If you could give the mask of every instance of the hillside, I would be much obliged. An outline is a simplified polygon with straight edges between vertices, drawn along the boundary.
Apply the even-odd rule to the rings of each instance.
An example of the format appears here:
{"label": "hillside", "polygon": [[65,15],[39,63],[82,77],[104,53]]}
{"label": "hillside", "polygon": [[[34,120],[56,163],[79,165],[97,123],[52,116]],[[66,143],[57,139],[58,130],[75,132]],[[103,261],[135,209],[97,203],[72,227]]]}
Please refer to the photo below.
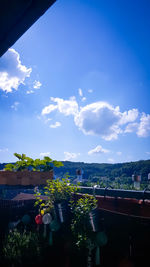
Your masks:
{"label": "hillside", "polygon": [[143,180],[147,180],[148,173],[150,173],[150,160],[139,160],[141,161],[134,162],[120,163],[114,164],[100,163],[102,164],[96,163],[89,163],[77,162],[63,161],[64,166],[59,168],[55,168],[55,173],[57,176],[61,176],[66,173],[68,172],[69,175],[74,176],[76,175],[76,170],[80,168],[82,168],[84,172],[83,178],[90,179],[95,176],[104,177],[114,178],[117,177],[131,177],[133,173],[137,174],[141,174]]}
{"label": "hillside", "polygon": [[[150,173],[150,160],[139,160],[141,161],[122,163],[113,164],[101,163],[91,163],[77,162],[63,161],[64,166],[59,168],[54,168],[54,169],[56,176],[60,176],[61,178],[67,172],[70,176],[75,177],[76,175],[76,170],[82,168],[84,172],[83,177],[87,179],[91,179],[95,176],[102,177],[107,177],[111,179],[113,179],[117,177],[131,177],[133,173],[137,174],[141,174],[143,180],[147,180],[148,173]],[[0,164],[0,168],[1,170],[5,167],[5,163],[2,164]]]}

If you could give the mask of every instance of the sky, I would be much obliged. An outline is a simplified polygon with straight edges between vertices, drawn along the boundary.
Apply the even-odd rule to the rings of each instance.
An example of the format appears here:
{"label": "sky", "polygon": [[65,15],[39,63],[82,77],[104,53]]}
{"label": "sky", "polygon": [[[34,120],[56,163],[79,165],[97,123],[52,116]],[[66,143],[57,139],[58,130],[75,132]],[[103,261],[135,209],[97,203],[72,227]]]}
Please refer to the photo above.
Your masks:
{"label": "sky", "polygon": [[16,161],[13,153],[24,153],[33,158],[41,158],[46,155],[57,160],[67,160],[84,162],[107,163],[116,163],[150,159],[150,36],[149,32],[150,26],[150,0],[137,1],[103,0],[58,0],[0,59],[0,118],[1,122],[0,137],[0,163]]}

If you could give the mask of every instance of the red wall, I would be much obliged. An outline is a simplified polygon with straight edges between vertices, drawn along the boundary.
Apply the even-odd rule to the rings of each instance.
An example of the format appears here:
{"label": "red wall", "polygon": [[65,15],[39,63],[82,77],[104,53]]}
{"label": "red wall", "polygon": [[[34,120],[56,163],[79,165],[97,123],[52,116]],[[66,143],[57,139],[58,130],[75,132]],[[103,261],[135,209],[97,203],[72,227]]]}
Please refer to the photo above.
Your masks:
{"label": "red wall", "polygon": [[39,185],[46,184],[46,181],[49,179],[53,179],[53,171],[47,172],[28,171],[19,171],[15,172],[11,171],[0,171],[0,185]]}

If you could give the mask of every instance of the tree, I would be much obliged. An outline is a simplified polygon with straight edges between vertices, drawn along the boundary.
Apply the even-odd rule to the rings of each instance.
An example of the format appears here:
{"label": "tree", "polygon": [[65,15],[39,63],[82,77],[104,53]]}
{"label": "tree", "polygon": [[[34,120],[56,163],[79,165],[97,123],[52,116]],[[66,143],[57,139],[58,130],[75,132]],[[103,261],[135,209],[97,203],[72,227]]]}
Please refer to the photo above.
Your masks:
{"label": "tree", "polygon": [[64,165],[60,162],[52,159],[48,157],[44,157],[44,159],[37,159],[33,160],[32,158],[26,156],[26,154],[22,154],[14,153],[14,157],[15,155],[19,160],[17,161],[13,164],[6,164],[4,169],[8,171],[21,171],[25,170],[40,171],[50,171],[55,167],[59,167]]}

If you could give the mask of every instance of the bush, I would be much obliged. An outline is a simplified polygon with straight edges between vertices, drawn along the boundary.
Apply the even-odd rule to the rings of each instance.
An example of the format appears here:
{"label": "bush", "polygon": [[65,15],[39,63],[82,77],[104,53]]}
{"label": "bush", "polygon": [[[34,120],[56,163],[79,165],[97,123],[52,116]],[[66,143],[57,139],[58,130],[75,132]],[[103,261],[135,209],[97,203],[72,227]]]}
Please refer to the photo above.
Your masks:
{"label": "bush", "polygon": [[39,242],[38,235],[35,233],[23,231],[25,232],[21,233],[16,229],[14,230],[9,232],[5,239],[3,249],[3,254],[5,261],[7,264],[11,263],[11,265],[14,264],[14,266],[26,266],[30,264],[31,267],[40,257],[41,249]]}

